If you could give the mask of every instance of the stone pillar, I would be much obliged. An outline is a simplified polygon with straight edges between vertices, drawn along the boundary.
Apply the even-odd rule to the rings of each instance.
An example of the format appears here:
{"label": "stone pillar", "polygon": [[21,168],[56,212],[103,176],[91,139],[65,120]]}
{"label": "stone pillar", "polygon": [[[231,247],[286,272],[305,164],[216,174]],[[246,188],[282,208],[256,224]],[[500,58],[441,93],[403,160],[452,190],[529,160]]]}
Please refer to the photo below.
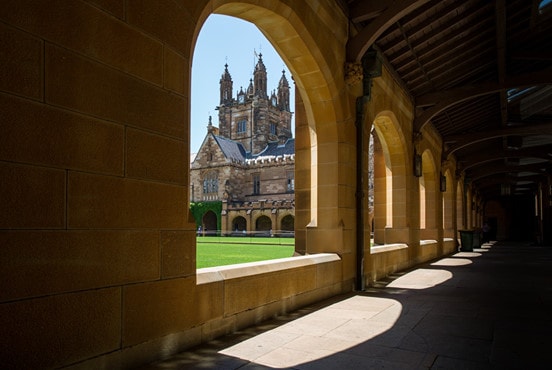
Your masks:
{"label": "stone pillar", "polygon": [[310,130],[308,126],[305,108],[300,93],[295,86],[295,129],[296,133],[295,146],[295,251],[299,254],[306,254],[306,229],[311,220],[311,212],[310,208],[311,204],[310,192],[311,182],[311,155]]}
{"label": "stone pillar", "polygon": [[387,203],[387,168],[385,162],[384,154],[378,136],[374,133],[374,231],[374,244],[385,244],[385,229],[387,226],[387,207],[393,205]]}

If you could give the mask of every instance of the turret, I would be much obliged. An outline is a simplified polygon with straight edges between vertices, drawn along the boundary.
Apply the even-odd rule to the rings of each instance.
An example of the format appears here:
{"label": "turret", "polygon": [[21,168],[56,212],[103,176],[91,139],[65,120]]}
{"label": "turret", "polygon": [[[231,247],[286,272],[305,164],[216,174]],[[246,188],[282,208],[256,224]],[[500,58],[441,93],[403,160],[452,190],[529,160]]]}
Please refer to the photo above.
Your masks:
{"label": "turret", "polygon": [[209,116],[209,122],[208,120],[207,130],[209,134],[213,133],[211,134],[218,135],[219,133],[219,129],[216,127],[212,125],[212,118],[213,117]]}
{"label": "turret", "polygon": [[279,82],[277,95],[278,101],[278,107],[282,110],[286,111],[290,111],[290,89],[289,84],[285,75],[285,70],[282,70],[282,76]]}
{"label": "turret", "polygon": [[249,85],[247,89],[247,98],[251,99],[253,97],[254,93],[253,81],[251,78],[250,81]]}
{"label": "turret", "polygon": [[259,54],[259,59],[255,68],[254,75],[254,92],[255,96],[262,98],[267,98],[267,75],[266,68],[263,62],[262,58],[262,54]]}
{"label": "turret", "polygon": [[233,83],[231,76],[228,70],[228,64],[225,64],[225,70],[221,77],[220,82],[220,105],[227,105],[232,103],[232,99]]}

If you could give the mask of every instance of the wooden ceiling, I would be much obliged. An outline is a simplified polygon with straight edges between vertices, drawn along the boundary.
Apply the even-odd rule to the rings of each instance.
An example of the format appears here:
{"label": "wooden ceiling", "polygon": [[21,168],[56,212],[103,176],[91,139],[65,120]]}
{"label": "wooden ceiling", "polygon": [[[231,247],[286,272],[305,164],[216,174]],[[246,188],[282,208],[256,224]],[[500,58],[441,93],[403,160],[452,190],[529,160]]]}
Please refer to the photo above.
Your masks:
{"label": "wooden ceiling", "polygon": [[403,84],[416,106],[415,131],[419,131],[430,121],[444,140],[444,161],[450,154],[455,156],[461,169],[486,200],[498,197],[508,189],[515,195],[533,194],[539,181],[545,179],[552,169],[552,1],[526,0],[413,0],[395,1],[373,0],[350,0],[343,4],[348,12],[353,31],[347,46],[348,61],[359,61],[367,50],[376,50],[383,61]]}

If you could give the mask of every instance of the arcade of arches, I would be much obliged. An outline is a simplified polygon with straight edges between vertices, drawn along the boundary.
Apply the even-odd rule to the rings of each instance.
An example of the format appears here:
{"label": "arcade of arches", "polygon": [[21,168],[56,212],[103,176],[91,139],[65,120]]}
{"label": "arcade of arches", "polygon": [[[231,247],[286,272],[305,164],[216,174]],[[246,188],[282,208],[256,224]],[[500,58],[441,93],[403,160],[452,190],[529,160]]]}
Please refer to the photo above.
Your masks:
{"label": "arcade of arches", "polygon": [[[496,238],[524,238],[546,243],[550,226],[550,175],[546,157],[526,145],[549,145],[551,108],[532,100],[533,95],[550,96],[551,77],[537,43],[549,43],[547,27],[517,27],[533,34],[506,32],[507,24],[538,24],[529,1],[509,4],[500,13],[488,2],[408,1],[385,8],[382,2],[348,0],[200,0],[196,1],[68,0],[45,2],[6,0],[0,12],[1,65],[0,102],[3,117],[0,123],[0,271],[3,287],[0,291],[0,358],[5,368],[132,368],[319,300],[356,289],[360,290],[388,274],[457,251],[459,230],[479,227],[485,220],[491,220]],[[251,20],[277,49],[293,75],[296,90],[295,217],[276,220],[262,214],[252,220],[262,231],[277,223],[296,231],[295,258],[223,269],[195,270],[196,231],[189,207],[189,79],[195,41],[205,19],[214,12]],[[437,29],[458,13],[466,23],[477,10],[478,17],[489,17],[494,32],[475,32],[476,22],[462,24],[462,29],[480,38],[485,51],[454,36],[432,42],[427,26]],[[445,63],[440,57],[452,58],[454,46],[475,54],[458,53],[481,65],[462,70],[460,63]],[[244,216],[231,220],[239,231],[250,222]],[[524,58],[518,44],[532,48]],[[520,150],[504,154],[508,147],[517,146]],[[537,55],[529,68],[522,63]],[[481,152],[496,143],[500,149]],[[498,43],[496,54],[489,51]]]}

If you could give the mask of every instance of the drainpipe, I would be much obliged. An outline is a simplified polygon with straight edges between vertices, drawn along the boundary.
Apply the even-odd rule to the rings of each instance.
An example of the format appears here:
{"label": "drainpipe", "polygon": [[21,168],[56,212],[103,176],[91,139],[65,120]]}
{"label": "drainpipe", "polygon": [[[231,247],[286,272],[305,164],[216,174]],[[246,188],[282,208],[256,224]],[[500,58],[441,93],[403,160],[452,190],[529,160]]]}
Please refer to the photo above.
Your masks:
{"label": "drainpipe", "polygon": [[356,99],[356,114],[355,118],[356,134],[356,191],[355,195],[356,201],[356,238],[357,242],[356,247],[356,290],[361,291],[365,289],[364,270],[364,245],[365,241],[364,234],[364,201],[365,195],[363,177],[364,164],[363,141],[364,137],[363,132],[363,126],[365,119],[366,106],[370,99],[370,94],[372,78],[381,76],[381,62],[378,57],[378,52],[369,49],[361,59],[363,92],[361,96]]}

